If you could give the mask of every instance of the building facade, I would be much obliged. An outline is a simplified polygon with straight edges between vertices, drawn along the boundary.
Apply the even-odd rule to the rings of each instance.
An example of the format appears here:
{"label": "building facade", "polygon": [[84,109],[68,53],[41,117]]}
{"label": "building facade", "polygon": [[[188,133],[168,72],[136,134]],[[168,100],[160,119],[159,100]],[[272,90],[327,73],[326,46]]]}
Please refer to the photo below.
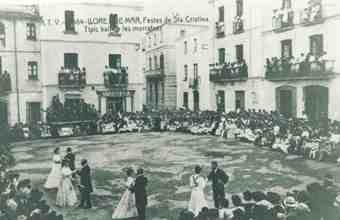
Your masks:
{"label": "building facade", "polygon": [[2,6],[0,13],[0,122],[13,124],[16,122],[33,122],[41,119],[42,86],[41,75],[41,54],[39,38],[40,32],[41,20],[37,6],[22,6],[10,7]]}
{"label": "building facade", "polygon": [[188,109],[196,111],[203,110],[209,110],[211,105],[209,73],[209,52],[209,35],[210,33],[208,27],[206,27],[199,31],[190,35],[185,35],[177,40],[176,49],[176,64],[177,68],[176,72],[177,74],[176,78],[177,82],[177,107],[183,107],[184,109]]}
{"label": "building facade", "polygon": [[143,41],[144,58],[145,62],[144,66],[144,70],[146,85],[146,105],[148,108],[159,109],[175,109],[177,106],[177,90],[176,67],[176,42],[178,38],[182,37],[186,34],[191,34],[205,26],[200,25],[180,24],[175,24],[167,23],[159,26],[153,30],[147,33]]}

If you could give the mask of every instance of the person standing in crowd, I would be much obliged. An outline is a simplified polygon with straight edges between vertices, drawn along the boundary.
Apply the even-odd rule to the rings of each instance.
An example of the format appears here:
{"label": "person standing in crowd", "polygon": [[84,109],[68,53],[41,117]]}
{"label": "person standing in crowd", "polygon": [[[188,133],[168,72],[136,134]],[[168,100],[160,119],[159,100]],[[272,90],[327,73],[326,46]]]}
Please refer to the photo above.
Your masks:
{"label": "person standing in crowd", "polygon": [[[75,164],[75,155],[72,151],[72,149],[73,148],[69,147],[68,146],[66,156],[63,158],[68,161],[70,169],[72,170],[70,171],[74,171],[76,169]],[[75,178],[75,173],[74,174],[73,172],[72,177]]]}
{"label": "person standing in crowd", "polygon": [[57,189],[61,180],[62,176],[61,171],[61,164],[62,160],[60,154],[60,149],[58,146],[54,151],[52,168],[50,173],[48,176],[44,186],[47,189]]}
{"label": "person standing in crowd", "polygon": [[85,208],[89,209],[92,208],[91,200],[90,195],[93,191],[91,176],[91,170],[86,159],[82,159],[81,162],[81,166],[82,166],[81,170],[77,172],[80,177],[80,183],[79,187],[81,195],[81,202],[79,206],[79,208]]}
{"label": "person standing in crowd", "polygon": [[77,171],[72,172],[70,168],[69,161],[63,159],[62,164],[62,178],[59,185],[57,195],[56,204],[61,207],[73,207],[77,202],[77,198],[75,190],[71,180],[72,176],[72,174]]}
{"label": "person standing in crowd", "polygon": [[191,192],[191,196],[188,207],[188,210],[195,214],[193,215],[196,217],[204,207],[208,207],[205,197],[204,193],[204,189],[206,185],[206,180],[202,175],[201,177],[201,172],[202,168],[200,166],[196,166],[195,169],[195,174],[193,174],[190,178],[190,186],[192,190]]}
{"label": "person standing in crowd", "polygon": [[221,207],[221,203],[225,198],[225,194],[224,185],[229,181],[229,177],[223,170],[218,167],[218,163],[216,161],[212,161],[211,164],[211,169],[212,169],[208,177],[208,181],[212,181],[213,197],[214,201],[214,206],[219,209]]}
{"label": "person standing in crowd", "polygon": [[146,219],[145,210],[146,212],[147,200],[147,193],[146,189],[148,181],[148,180],[144,175],[144,170],[141,168],[140,167],[137,171],[137,176],[135,181],[135,185],[134,189],[135,193],[136,205],[138,213],[138,219],[140,220],[144,220]]}

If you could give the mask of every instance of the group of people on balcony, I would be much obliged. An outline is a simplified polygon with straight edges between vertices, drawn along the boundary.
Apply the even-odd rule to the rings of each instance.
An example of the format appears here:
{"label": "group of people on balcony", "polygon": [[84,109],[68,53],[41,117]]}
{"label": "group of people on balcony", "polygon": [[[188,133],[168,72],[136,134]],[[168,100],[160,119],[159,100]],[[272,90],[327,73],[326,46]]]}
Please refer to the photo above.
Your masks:
{"label": "group of people on balcony", "polygon": [[308,3],[308,7],[305,8],[302,13],[301,18],[303,23],[307,23],[316,21],[322,18],[322,9],[321,0],[310,0]]}
{"label": "group of people on balcony", "polygon": [[10,74],[6,71],[5,71],[1,74],[0,72],[0,92],[10,91],[11,89],[11,81]]}
{"label": "group of people on balcony", "polygon": [[241,33],[244,31],[243,19],[242,16],[238,15],[234,17],[233,24],[233,32],[234,34]]}
{"label": "group of people on balcony", "polygon": [[110,68],[110,67],[106,65],[105,67],[104,74],[104,86],[108,88],[113,87],[116,85],[124,85],[128,83],[128,74],[127,69],[126,67]]}
{"label": "group of people on balcony", "polygon": [[64,104],[61,102],[58,96],[54,96],[52,100],[51,106],[47,108],[47,122],[67,122],[78,121],[93,120],[97,120],[98,113],[94,105],[89,104],[80,99],[78,103],[78,101],[68,101],[66,100]]}
{"label": "group of people on balcony", "polygon": [[329,58],[326,51],[321,54],[321,55],[317,56],[311,53],[306,54],[302,53],[296,57],[292,56],[288,57],[283,57],[279,58],[277,57],[267,58],[265,67],[266,69],[266,76],[271,77],[283,75],[288,75],[293,74],[297,76],[301,75],[302,76],[310,75],[312,74],[329,73],[333,71],[333,62]]}
{"label": "group of people on balcony", "polygon": [[283,8],[281,9],[275,9],[273,13],[273,28],[276,29],[288,27],[292,25],[293,25],[294,12],[293,11],[291,8]]}
{"label": "group of people on balcony", "polygon": [[81,68],[81,69],[78,67],[69,68],[61,67],[59,71],[59,85],[66,86],[85,86],[86,84],[86,71],[85,67]]}
{"label": "group of people on balcony", "polygon": [[222,64],[218,64],[214,65],[214,70],[218,72],[211,72],[214,77],[229,79],[245,77],[248,77],[248,66],[244,59],[239,59],[238,61],[234,62],[225,62]]}

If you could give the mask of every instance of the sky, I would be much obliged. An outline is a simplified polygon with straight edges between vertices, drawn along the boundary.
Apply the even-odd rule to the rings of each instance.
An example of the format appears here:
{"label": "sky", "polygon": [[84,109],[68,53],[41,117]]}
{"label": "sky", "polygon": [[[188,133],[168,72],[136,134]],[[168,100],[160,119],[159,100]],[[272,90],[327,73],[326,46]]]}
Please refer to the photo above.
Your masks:
{"label": "sky", "polygon": [[207,8],[209,4],[208,3],[209,0],[0,0],[0,4],[24,4],[59,3],[64,3],[66,4],[72,2],[84,2],[103,3],[101,2],[108,3],[123,3],[128,2],[126,3],[141,2],[144,6],[144,10],[146,14],[151,15],[157,16],[172,15],[172,13],[178,13],[184,16],[209,16]]}

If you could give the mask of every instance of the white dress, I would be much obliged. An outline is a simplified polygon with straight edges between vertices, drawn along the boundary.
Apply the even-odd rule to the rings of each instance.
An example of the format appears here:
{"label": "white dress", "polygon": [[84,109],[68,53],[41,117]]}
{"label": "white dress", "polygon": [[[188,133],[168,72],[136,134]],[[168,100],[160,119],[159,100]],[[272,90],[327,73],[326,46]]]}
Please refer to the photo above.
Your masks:
{"label": "white dress", "polygon": [[190,186],[192,189],[191,196],[188,207],[188,210],[194,214],[196,218],[204,206],[205,207],[208,207],[207,203],[205,199],[204,193],[204,189],[206,185],[206,181],[202,176],[195,174],[190,177]]}
{"label": "white dress", "polygon": [[61,156],[58,154],[54,154],[53,159],[53,163],[51,171],[47,178],[46,183],[45,181],[44,187],[47,189],[57,189],[59,186],[61,179],[62,175],[61,174]]}
{"label": "white dress", "polygon": [[72,176],[72,172],[70,168],[68,167],[63,167],[62,170],[62,179],[58,188],[56,203],[58,206],[65,207],[70,207],[74,206],[77,202],[77,198],[75,190],[71,180]]}
{"label": "white dress", "polygon": [[136,217],[138,216],[138,214],[135,202],[135,194],[130,190],[134,185],[135,183],[134,178],[130,177],[128,177],[125,185],[127,189],[126,190],[122,196],[120,201],[117,206],[112,215],[112,219],[126,219]]}

